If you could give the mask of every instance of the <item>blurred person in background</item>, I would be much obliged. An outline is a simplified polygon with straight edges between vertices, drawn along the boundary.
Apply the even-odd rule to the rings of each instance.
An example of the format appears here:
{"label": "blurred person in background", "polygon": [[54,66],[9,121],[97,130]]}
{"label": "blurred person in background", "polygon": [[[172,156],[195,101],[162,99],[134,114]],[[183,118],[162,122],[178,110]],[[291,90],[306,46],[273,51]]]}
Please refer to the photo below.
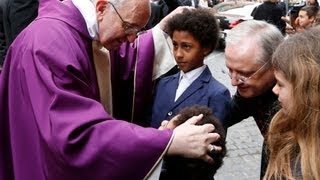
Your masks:
{"label": "blurred person in background", "polygon": [[1,0],[0,5],[1,16],[0,25],[0,66],[2,65],[5,58],[6,53],[9,47],[13,41],[21,31],[33,21],[36,17],[38,13],[38,6],[39,4],[38,0]]}
{"label": "blurred person in background", "polygon": [[252,13],[253,19],[258,20],[263,20],[269,23],[273,24],[278,27],[278,28],[284,35],[285,31],[285,21],[284,23],[281,19],[281,17],[285,15],[282,8],[278,3],[278,0],[264,0],[264,2],[260,5],[254,9]]}
{"label": "blurred person in background", "polygon": [[317,6],[305,6],[300,9],[298,17],[296,20],[297,22],[295,23],[299,25],[298,26],[296,29],[297,32],[300,32],[313,26],[313,25],[316,21],[316,17],[319,11],[319,7]]}
{"label": "blurred person in background", "polygon": [[317,0],[308,0],[303,4],[301,4],[297,6],[293,6],[289,9],[287,14],[290,16],[286,17],[284,16],[280,19],[282,19],[282,21],[286,22],[286,25],[285,30],[287,35],[293,34],[297,31],[301,31],[304,29],[300,27],[298,22],[297,19],[298,18],[300,9],[306,6],[314,6],[318,8],[319,8],[319,4]]}

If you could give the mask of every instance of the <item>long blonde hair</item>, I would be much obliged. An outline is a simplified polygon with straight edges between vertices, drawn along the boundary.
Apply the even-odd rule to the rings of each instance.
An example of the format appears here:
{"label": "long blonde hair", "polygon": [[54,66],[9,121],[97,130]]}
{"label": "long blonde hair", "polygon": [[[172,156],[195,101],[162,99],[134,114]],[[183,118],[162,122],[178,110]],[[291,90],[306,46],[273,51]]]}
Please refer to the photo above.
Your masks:
{"label": "long blonde hair", "polygon": [[283,42],[276,50],[272,60],[272,64],[276,71],[283,73],[285,79],[291,83],[293,88],[293,101],[291,110],[285,113],[281,110],[274,116],[271,122],[267,138],[267,143],[270,154],[268,167],[264,179],[291,179],[302,178],[307,180],[314,179],[320,179],[320,27],[315,27],[301,33],[298,33]]}

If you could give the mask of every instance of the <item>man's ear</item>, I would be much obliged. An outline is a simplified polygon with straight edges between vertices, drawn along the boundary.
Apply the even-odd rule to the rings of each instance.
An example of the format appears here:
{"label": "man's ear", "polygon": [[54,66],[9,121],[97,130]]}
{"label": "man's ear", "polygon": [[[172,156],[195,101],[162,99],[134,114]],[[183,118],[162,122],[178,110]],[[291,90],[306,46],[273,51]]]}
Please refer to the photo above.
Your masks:
{"label": "man's ear", "polygon": [[102,20],[104,13],[105,13],[105,9],[108,3],[106,0],[97,0],[96,5],[96,10],[98,21],[101,20]]}

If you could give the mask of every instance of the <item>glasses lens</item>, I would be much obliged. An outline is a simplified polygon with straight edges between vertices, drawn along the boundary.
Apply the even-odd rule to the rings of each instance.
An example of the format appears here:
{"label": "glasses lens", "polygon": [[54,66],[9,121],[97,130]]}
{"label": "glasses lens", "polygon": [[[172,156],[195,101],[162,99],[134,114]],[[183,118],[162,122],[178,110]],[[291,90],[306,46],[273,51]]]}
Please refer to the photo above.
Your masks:
{"label": "glasses lens", "polygon": [[123,22],[123,26],[125,33],[125,34],[130,35],[135,34],[133,35],[137,35],[139,32],[140,31],[139,28],[133,27],[130,23],[126,22]]}
{"label": "glasses lens", "polygon": [[248,78],[243,76],[239,76],[238,78],[237,76],[237,80],[241,83],[244,83]]}
{"label": "glasses lens", "polygon": [[125,29],[125,33],[128,34],[132,34],[137,35],[139,31],[138,29],[134,28],[127,28],[129,29]]}

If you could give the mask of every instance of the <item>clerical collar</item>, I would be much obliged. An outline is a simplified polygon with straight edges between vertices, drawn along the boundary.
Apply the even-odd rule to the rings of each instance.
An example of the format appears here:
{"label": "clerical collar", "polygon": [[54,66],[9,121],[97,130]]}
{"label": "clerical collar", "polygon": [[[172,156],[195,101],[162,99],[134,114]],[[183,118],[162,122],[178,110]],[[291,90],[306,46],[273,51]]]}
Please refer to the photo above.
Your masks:
{"label": "clerical collar", "polygon": [[96,13],[95,8],[94,0],[72,0],[73,3],[78,10],[79,10],[83,17],[87,26],[88,31],[90,36],[93,40],[99,40],[98,28],[97,17]]}

